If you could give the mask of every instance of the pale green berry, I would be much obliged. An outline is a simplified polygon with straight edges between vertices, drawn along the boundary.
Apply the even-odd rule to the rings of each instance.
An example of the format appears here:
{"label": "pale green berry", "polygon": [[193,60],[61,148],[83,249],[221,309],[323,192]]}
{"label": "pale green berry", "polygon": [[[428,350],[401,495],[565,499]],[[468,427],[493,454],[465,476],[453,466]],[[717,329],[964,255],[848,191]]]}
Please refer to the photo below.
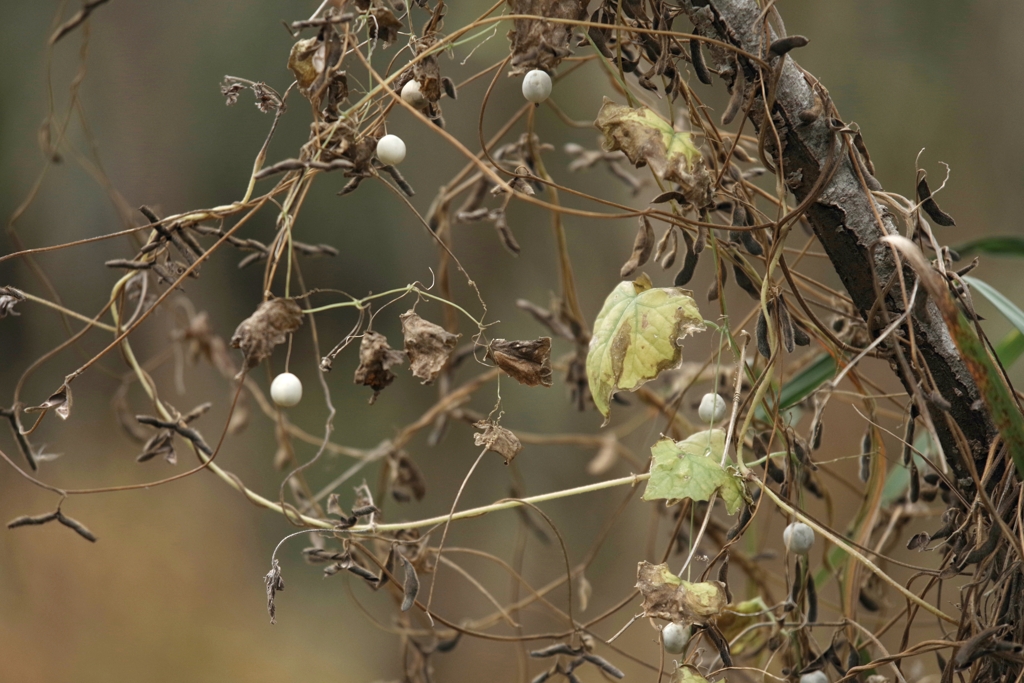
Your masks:
{"label": "pale green berry", "polygon": [[702,423],[709,424],[718,422],[725,416],[727,409],[727,402],[723,397],[716,393],[709,393],[704,395],[698,409],[698,415]]}
{"label": "pale green berry", "polygon": [[787,526],[783,533],[784,544],[789,552],[800,555],[807,555],[814,543],[815,539],[815,535],[813,529],[802,522],[794,522]]}
{"label": "pale green berry", "polygon": [[278,405],[284,407],[292,407],[296,405],[301,401],[302,395],[302,385],[300,380],[296,375],[286,372],[275,377],[271,385],[270,391],[273,401]]}
{"label": "pale green berry", "polygon": [[395,135],[389,134],[382,137],[378,142],[376,148],[376,154],[379,160],[387,166],[397,165],[403,161],[406,155],[406,146],[402,139]]}
{"label": "pale green berry", "polygon": [[537,69],[528,72],[523,79],[522,90],[524,96],[529,102],[538,103],[542,102],[548,98],[552,91],[552,81],[550,76],[544,71]]}
{"label": "pale green berry", "polygon": [[664,649],[670,654],[678,655],[683,653],[685,649],[690,636],[690,629],[676,622],[672,622],[665,625],[662,630],[662,641]]}

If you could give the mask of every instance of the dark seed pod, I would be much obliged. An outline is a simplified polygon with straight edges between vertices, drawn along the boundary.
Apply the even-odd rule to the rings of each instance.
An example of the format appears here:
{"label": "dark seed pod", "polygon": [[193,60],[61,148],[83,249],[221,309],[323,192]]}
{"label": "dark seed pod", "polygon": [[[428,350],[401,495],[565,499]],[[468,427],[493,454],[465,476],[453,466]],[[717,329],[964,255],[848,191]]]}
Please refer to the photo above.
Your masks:
{"label": "dark seed pod", "polygon": [[815,422],[815,423],[811,433],[811,441],[810,443],[812,451],[817,451],[821,445],[823,430],[823,423],[819,420]]}
{"label": "dark seed pod", "polygon": [[728,667],[733,667],[733,662],[727,641],[715,625],[711,623],[705,628],[705,632],[716,647],[721,658],[723,666]]}
{"label": "dark seed pod", "polygon": [[748,230],[742,230],[740,231],[735,231],[739,233],[739,238],[741,243],[750,254],[756,256],[762,256],[764,252],[762,247],[753,235],[752,231]]}
{"label": "dark seed pod", "polygon": [[669,243],[662,256],[659,260],[663,269],[668,269],[674,264],[678,251],[678,237],[675,229],[671,227],[667,234],[669,237]]}
{"label": "dark seed pod", "polygon": [[690,38],[689,44],[691,60],[693,65],[695,74],[701,83],[708,85],[712,84],[711,76],[706,67],[701,49],[700,42]]}
{"label": "dark seed pod", "polygon": [[915,463],[911,462],[910,473],[909,499],[912,503],[917,502],[920,496],[920,481],[918,469]]}
{"label": "dark seed pod", "polygon": [[[741,65],[737,64],[735,71],[736,75],[731,86],[731,95],[726,109],[721,118],[721,125],[725,126],[731,123],[742,108],[745,97],[745,72]],[[734,152],[740,149],[737,143]]]}
{"label": "dark seed pod", "polygon": [[926,179],[926,175],[924,171],[918,171],[917,195],[922,207],[931,219],[938,225],[948,227],[955,226],[955,222],[953,218],[941,210],[933,198]]}
{"label": "dark seed pod", "polygon": [[765,467],[770,478],[778,484],[783,484],[785,481],[785,472],[770,458],[765,459]]}
{"label": "dark seed pod", "polygon": [[454,82],[450,78],[446,77],[442,77],[441,82],[442,87],[446,95],[453,100],[457,100],[457,93],[456,88]]}
{"label": "dark seed pod", "polygon": [[807,333],[803,330],[799,324],[794,323],[793,330],[793,335],[795,346],[808,346],[810,343],[810,339]]}
{"label": "dark seed pod", "polygon": [[845,675],[847,671],[861,664],[860,656],[855,646],[851,644],[850,651],[847,658],[846,666],[846,670],[842,672]]}
{"label": "dark seed pod", "polygon": [[620,270],[620,277],[624,279],[633,275],[637,268],[645,264],[649,260],[655,244],[653,229],[646,216],[640,216],[639,227],[630,257]]}
{"label": "dark seed pod", "polygon": [[683,238],[686,245],[686,253],[682,269],[677,274],[675,278],[674,285],[677,287],[685,286],[691,280],[698,261],[698,255],[695,250],[693,241],[687,232],[683,232]]}
{"label": "dark seed pod", "polygon": [[[913,460],[913,444],[914,420],[912,416],[910,419],[906,421],[906,429],[903,433],[903,465],[909,465]],[[938,479],[938,475],[936,474],[936,482]],[[934,481],[928,482],[934,484]]]}
{"label": "dark seed pod", "polygon": [[[756,342],[759,353],[766,359],[770,359],[771,355],[771,350],[768,333],[768,327],[767,320],[764,314],[763,309],[759,309],[756,325]],[[737,275],[740,273],[737,270]]]}
{"label": "dark seed pod", "polygon": [[733,527],[729,529],[726,535],[726,540],[732,540],[740,535],[740,534],[753,517],[753,506],[744,506],[741,510],[736,523]]}
{"label": "dark seed pod", "polygon": [[861,449],[859,477],[862,482],[867,482],[870,476],[871,455],[872,445],[871,430],[869,428],[862,437],[861,444]]}
{"label": "dark seed pod", "polygon": [[806,618],[807,622],[814,623],[817,621],[818,611],[818,603],[816,591],[816,587],[813,574],[808,572],[806,584],[806,591],[808,606]]}
{"label": "dark seed pod", "polygon": [[787,308],[784,301],[781,296],[774,301],[774,305],[784,346],[789,354],[793,351],[795,346],[794,335],[794,327]]}
{"label": "dark seed pod", "polygon": [[[694,243],[694,252],[699,255],[705,248],[708,236],[708,229],[703,226],[698,226],[696,239]],[[707,220],[707,215],[706,212],[702,215],[702,220]]]}
{"label": "dark seed pod", "polygon": [[733,270],[737,284],[755,300],[760,300],[760,290],[751,280],[744,270],[740,266],[733,264]]}
{"label": "dark seed pod", "polygon": [[769,48],[769,56],[782,56],[794,49],[806,46],[810,41],[804,36],[795,35],[797,36],[788,36],[774,41]]}
{"label": "dark seed pod", "polygon": [[876,612],[880,611],[880,606],[874,598],[872,598],[862,587],[859,592],[859,603],[867,610],[871,612]]}

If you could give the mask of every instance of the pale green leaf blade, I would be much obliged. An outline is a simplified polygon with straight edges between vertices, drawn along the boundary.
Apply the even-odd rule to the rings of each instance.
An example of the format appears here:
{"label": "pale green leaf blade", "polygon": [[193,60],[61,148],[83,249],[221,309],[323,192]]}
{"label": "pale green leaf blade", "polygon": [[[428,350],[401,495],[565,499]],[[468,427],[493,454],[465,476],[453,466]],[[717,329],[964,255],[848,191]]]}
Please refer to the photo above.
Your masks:
{"label": "pale green leaf blade", "polygon": [[682,361],[681,338],[706,328],[692,296],[680,288],[653,288],[647,275],[643,274],[636,281],[620,283],[607,298],[595,321],[586,364],[589,385],[596,407],[607,419],[610,398],[617,390],[634,391],[666,370],[677,367]]}
{"label": "pale green leaf blade", "polygon": [[649,479],[643,496],[643,500],[679,500],[687,498],[696,501],[707,501],[716,490],[725,504],[728,514],[735,514],[744,503],[744,490],[738,478],[720,465],[725,439],[725,433],[718,428],[695,433],[680,443],[664,438],[652,447],[653,462]]}

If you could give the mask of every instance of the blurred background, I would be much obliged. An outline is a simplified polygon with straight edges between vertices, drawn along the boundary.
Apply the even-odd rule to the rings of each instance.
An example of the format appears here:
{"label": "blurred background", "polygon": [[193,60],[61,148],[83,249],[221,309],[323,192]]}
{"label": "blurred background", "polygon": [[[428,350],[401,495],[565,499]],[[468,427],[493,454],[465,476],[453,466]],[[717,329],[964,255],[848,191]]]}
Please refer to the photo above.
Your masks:
{"label": "blurred background", "polygon": [[[401,677],[396,636],[374,625],[392,626],[393,600],[344,575],[327,578],[301,560],[304,537],[287,542],[279,555],[288,589],[278,597],[278,624],[268,625],[263,581],[274,545],[293,528],[282,517],[251,505],[219,480],[206,473],[151,490],[72,497],[63,507],[100,537],[94,546],[58,525],[0,531],[0,682],[395,680]],[[265,82],[283,92],[293,78],[285,66],[293,39],[280,23],[310,16],[319,2],[199,0],[134,3],[112,0],[47,56],[46,42],[55,25],[78,5],[45,1],[0,3],[0,215],[31,248],[109,233],[123,227],[123,215],[78,156],[92,158],[93,146],[111,183],[129,207],[152,206],[161,216],[239,200],[271,121],[244,92],[236,106],[227,108],[218,88],[225,74]],[[951,245],[984,235],[1020,233],[1024,204],[1024,130],[1021,126],[1024,5],[1007,0],[979,3],[779,0],[789,33],[811,38],[795,57],[828,88],[845,121],[859,124],[884,188],[912,197],[916,154],[937,187],[947,162],[953,171],[939,204],[958,221],[938,236]],[[420,224],[383,186],[369,182],[344,199],[335,195],[345,180],[333,174],[319,178],[298,219],[297,239],[336,246],[339,256],[304,261],[306,284],[363,295],[430,279],[437,250]],[[183,444],[177,469],[158,459],[137,465],[138,447],[122,433],[110,404],[126,366],[115,352],[75,382],[75,403],[68,422],[48,416],[33,440],[61,458],[42,463],[39,478],[67,489],[154,481],[191,465]],[[487,222],[457,227],[455,250],[484,295],[494,338],[530,339],[547,333],[514,304],[521,297],[545,306],[559,286],[549,217],[514,203],[508,220],[523,250],[517,259],[504,250]],[[436,388],[421,386],[405,369],[372,407],[368,389],[351,385],[355,347],[340,356],[327,378],[336,408],[334,441],[370,449],[416,418],[437,399]],[[636,561],[662,554],[669,521],[636,500],[620,513],[587,575],[593,591],[584,617],[597,615],[626,596],[635,582]],[[465,489],[460,509],[507,497],[515,474],[530,495],[598,481],[585,470],[594,448],[528,445],[512,469],[486,457]],[[584,312],[592,321],[630,252],[636,222],[565,219]],[[122,238],[44,254],[37,258],[67,307],[91,316],[103,306],[119,273],[101,265],[107,259],[132,257],[131,243]],[[225,340],[261,299],[262,266],[237,270],[238,253],[222,250],[185,287],[185,295]],[[469,426],[455,423],[440,446],[430,448],[422,432],[407,449],[427,478],[424,502],[386,507],[388,521],[446,513],[476,453]],[[60,315],[27,301],[0,323],[0,404],[7,406],[24,368],[67,337]],[[560,378],[550,390],[528,389],[506,379],[500,384],[505,427],[536,433],[596,433],[601,421],[596,412],[577,413]],[[565,142],[596,148],[597,130],[567,127],[548,107],[537,109],[538,134],[555,147],[544,159],[555,180],[616,201],[643,205],[657,190],[649,183],[637,197],[601,167],[569,175]],[[411,200],[421,213],[465,161],[437,135],[398,110],[387,124],[410,148],[402,170],[418,194]],[[208,400],[216,405],[195,426],[214,441],[226,418],[230,386],[206,365],[177,364],[173,357],[153,372],[170,401],[182,411]],[[274,469],[274,425],[255,409],[247,431],[228,440],[217,460],[259,493],[275,499],[282,473]],[[563,533],[572,562],[582,558],[627,492],[617,489],[543,505]],[[465,639],[452,654],[434,657],[435,681],[512,680],[518,667],[515,648]],[[110,341],[94,332],[37,368],[21,391],[24,402],[38,405],[76,367]],[[322,435],[326,412],[307,324],[297,338],[290,369],[305,381],[306,400],[288,416],[305,430]],[[480,548],[510,561],[519,516],[502,513],[453,526],[447,545]],[[598,68],[584,68],[557,82],[553,100],[572,120],[593,121],[608,83]],[[853,480],[863,422],[846,406],[836,406],[825,439],[837,476]],[[71,115],[61,164],[45,166],[37,135],[52,98],[59,128],[67,111],[69,86],[79,73],[85,35],[89,36],[78,110]],[[0,520],[51,511],[57,500],[4,466],[0,475]],[[477,150],[477,123],[486,77],[442,101],[449,132]],[[492,606],[463,579],[447,567],[440,575],[435,607],[455,619],[488,614]],[[440,67],[457,82],[508,55],[504,24],[489,40],[460,47]],[[310,114],[307,102],[293,93],[267,159],[293,158],[307,137]],[[165,350],[180,321],[167,308],[133,336],[135,352],[145,360]],[[501,77],[488,106],[483,129],[490,136],[522,103],[518,80]],[[1017,262],[984,256],[976,274],[1024,306]],[[537,586],[557,577],[563,564],[556,544],[544,546],[530,538],[524,574]],[[657,665],[657,633],[639,622],[617,644]],[[0,262],[0,283],[48,296],[25,261]],[[353,326],[350,311],[318,317],[319,339],[325,352]],[[458,558],[503,601],[509,594],[509,578],[484,561]],[[315,490],[339,475],[352,461],[329,454],[309,476]],[[445,20],[449,31],[478,15],[490,2],[457,0]],[[270,241],[276,213],[268,209],[247,226],[244,236]],[[993,340],[1011,328],[987,302],[975,300]],[[401,303],[374,325],[399,346]],[[532,632],[565,628],[537,608],[523,617]],[[701,306],[714,268],[705,259],[691,285]],[[625,624],[638,605],[630,605],[597,627],[607,638]],[[628,443],[642,458],[660,429],[653,422]],[[693,85],[712,109],[724,109],[725,88],[701,86]],[[462,278],[454,277],[456,300],[475,314],[481,310]],[[492,383],[469,406],[487,413],[498,398]],[[712,341],[709,334],[687,346],[688,358],[704,358]],[[622,657],[608,656],[633,678],[652,675]],[[127,396],[134,412],[151,412],[136,384]],[[850,516],[840,496],[832,504],[838,527]],[[807,271],[838,288],[825,263]],[[15,442],[3,427],[0,448],[17,458]],[[440,322],[441,309],[429,302],[416,310]],[[0,254],[16,250],[7,232],[0,233]],[[673,273],[654,268],[655,284],[670,284]],[[384,65],[405,40],[374,55]],[[602,477],[623,476],[632,470],[622,461]],[[731,287],[728,298],[737,311],[749,306]],[[309,460],[316,447],[296,445],[299,461]],[[571,351],[565,342],[555,341],[554,358]],[[352,481],[338,490],[348,507]],[[267,374],[259,367],[253,377],[266,387]],[[275,372],[282,369],[281,351],[270,361]],[[778,516],[767,527],[778,532],[785,522]],[[682,402],[692,415],[696,393]],[[879,380],[895,388],[884,367]],[[478,370],[468,363],[460,381]],[[365,473],[375,484],[377,465]]]}

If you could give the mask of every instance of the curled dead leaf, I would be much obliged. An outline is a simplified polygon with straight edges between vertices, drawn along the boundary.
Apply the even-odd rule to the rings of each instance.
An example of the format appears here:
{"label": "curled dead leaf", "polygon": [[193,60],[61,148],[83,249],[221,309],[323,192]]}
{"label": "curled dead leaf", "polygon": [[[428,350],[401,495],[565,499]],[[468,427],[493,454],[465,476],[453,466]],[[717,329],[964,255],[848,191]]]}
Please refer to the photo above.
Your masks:
{"label": "curled dead leaf", "polygon": [[[512,29],[508,34],[512,54],[510,75],[515,76],[532,69],[541,69],[552,72],[563,59],[571,54],[570,43],[572,36],[572,26],[564,23],[557,23],[531,18],[514,20]],[[514,14],[565,20],[582,20],[587,18],[587,0],[508,0],[509,10]]]}
{"label": "curled dead leaf", "polygon": [[72,395],[67,378],[64,384],[45,401],[38,406],[30,407],[24,409],[25,413],[38,412],[43,412],[53,408],[60,418],[66,420],[69,416],[72,405]]}
{"label": "curled dead leaf", "polygon": [[421,471],[404,451],[399,450],[388,454],[388,469],[389,489],[393,498],[399,502],[409,502],[413,500],[419,501],[423,499],[426,492],[425,480]]}
{"label": "curled dead leaf", "polygon": [[489,450],[497,453],[503,457],[507,466],[522,449],[522,444],[516,435],[511,431],[489,420],[482,420],[475,423],[474,427],[483,431],[474,435],[474,441],[476,446],[484,446]]}
{"label": "curled dead leaf", "polygon": [[427,384],[432,384],[447,362],[461,336],[449,332],[442,327],[423,319],[412,310],[400,315],[403,330],[405,351],[409,358],[412,374]]}
{"label": "curled dead leaf", "polygon": [[360,364],[355,372],[354,383],[371,387],[375,391],[368,402],[372,405],[380,392],[394,381],[396,375],[389,369],[393,366],[400,364],[404,361],[404,353],[391,349],[384,335],[369,330],[364,333],[360,346]]}
{"label": "curled dead leaf", "polygon": [[24,300],[24,295],[18,290],[12,287],[0,287],[0,319],[9,316],[18,316],[21,314],[14,310],[14,306]]}
{"label": "curled dead leaf", "polygon": [[660,179],[679,184],[681,193],[685,200],[699,209],[710,206],[713,202],[712,179],[704,164],[703,158],[690,133],[676,130],[672,124],[647,107],[632,108],[616,104],[606,97],[594,125],[604,134],[604,148],[609,151],[621,150],[637,168],[648,165]]}
{"label": "curled dead leaf", "polygon": [[664,619],[673,622],[696,623],[705,624],[709,618],[719,615],[728,603],[727,592],[724,584],[718,581],[709,581],[693,583],[680,579],[664,564],[654,565],[645,561],[638,563],[637,582],[636,586],[643,597],[642,607],[647,617]]}
{"label": "curled dead leaf", "polygon": [[302,322],[302,309],[293,299],[277,298],[263,302],[253,314],[240,323],[230,341],[231,347],[241,349],[245,356],[245,364],[242,372],[251,369],[270,356],[275,346],[286,341],[287,335],[298,329]]}
{"label": "curled dead leaf", "polygon": [[488,347],[487,357],[494,361],[497,366],[512,378],[527,386],[552,386],[550,359],[551,340],[548,336],[529,341],[509,341],[502,339],[494,339]]}

